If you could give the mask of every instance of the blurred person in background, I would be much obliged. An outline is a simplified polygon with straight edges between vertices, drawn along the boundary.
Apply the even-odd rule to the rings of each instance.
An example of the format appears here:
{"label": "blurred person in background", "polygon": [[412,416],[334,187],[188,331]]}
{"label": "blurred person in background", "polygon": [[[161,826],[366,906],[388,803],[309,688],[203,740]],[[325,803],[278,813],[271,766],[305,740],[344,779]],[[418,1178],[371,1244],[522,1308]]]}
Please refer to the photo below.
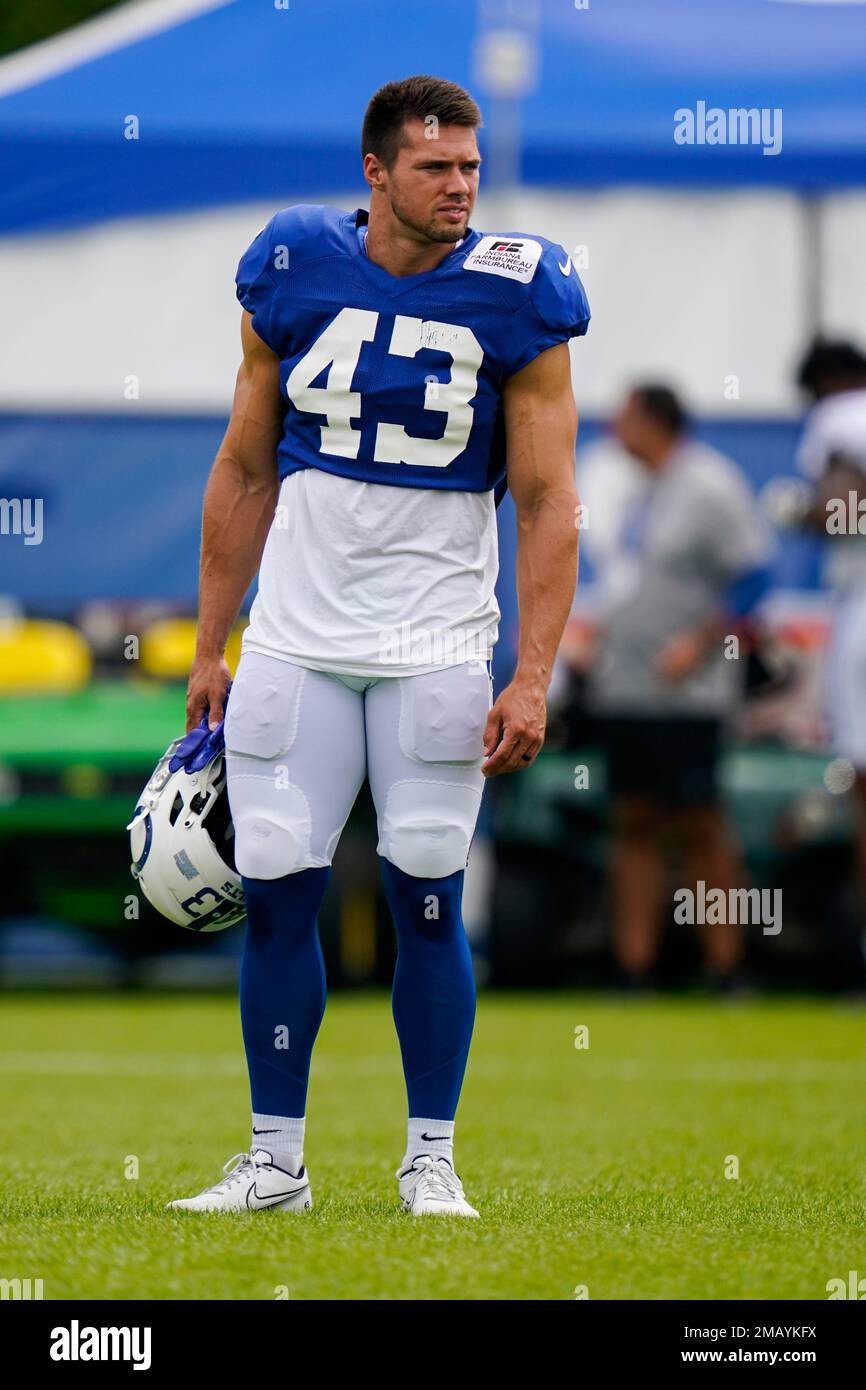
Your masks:
{"label": "blurred person in background", "polygon": [[798,511],[779,520],[804,521],[830,540],[828,578],[834,590],[834,611],[825,671],[826,709],[834,751],[853,766],[856,813],[855,866],[862,908],[866,906],[866,355],[849,341],[815,341],[799,366],[798,383],[812,401],[798,452],[798,468],[811,482]]}
{"label": "blurred person in background", "polygon": [[[589,675],[588,699],[607,758],[612,822],[610,873],[614,951],[622,983],[630,988],[650,984],[658,952],[666,889],[665,832],[678,831],[693,881],[725,892],[740,885],[742,870],[733,834],[719,802],[718,769],[724,726],[741,699],[743,662],[738,661],[737,630],[768,588],[770,540],[747,484],[733,462],[689,436],[683,405],[668,386],[647,383],[632,389],[615,417],[614,435],[646,471],[649,485],[624,512],[616,562],[605,583],[600,625]],[[743,949],[743,927],[726,923],[701,927],[707,984],[722,991],[738,987]]]}

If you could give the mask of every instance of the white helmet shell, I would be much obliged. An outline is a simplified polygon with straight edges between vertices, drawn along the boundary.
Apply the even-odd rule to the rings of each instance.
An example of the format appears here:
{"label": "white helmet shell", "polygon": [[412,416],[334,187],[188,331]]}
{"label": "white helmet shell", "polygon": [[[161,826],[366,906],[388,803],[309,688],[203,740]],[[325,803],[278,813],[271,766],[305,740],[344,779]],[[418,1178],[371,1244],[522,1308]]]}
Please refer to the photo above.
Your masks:
{"label": "white helmet shell", "polygon": [[131,872],[154,907],[168,919],[195,932],[217,932],[239,921],[245,914],[242,884],[234,864],[234,831],[227,798],[224,754],[218,753],[202,770],[190,773],[182,768],[172,773],[168,765],[182,741],[178,738],[169,746],[144,789],[129,826],[132,861]]}

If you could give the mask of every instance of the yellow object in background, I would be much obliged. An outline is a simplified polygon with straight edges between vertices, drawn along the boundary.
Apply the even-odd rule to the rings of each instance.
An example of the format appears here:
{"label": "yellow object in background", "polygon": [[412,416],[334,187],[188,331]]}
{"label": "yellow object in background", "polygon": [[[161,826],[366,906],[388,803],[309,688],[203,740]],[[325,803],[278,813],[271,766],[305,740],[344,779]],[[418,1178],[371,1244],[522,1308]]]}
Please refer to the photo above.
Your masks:
{"label": "yellow object in background", "polygon": [[[161,680],[184,680],[188,678],[194,655],[197,623],[193,618],[169,618],[153,623],[144,633],[141,640],[140,668],[143,673]],[[241,640],[246,624],[236,626],[228,639],[225,656],[233,678],[241,655]]]}
{"label": "yellow object in background", "polygon": [[0,696],[27,693],[66,693],[78,690],[87,685],[92,671],[92,654],[84,637],[72,626],[58,622],[30,619],[0,624]]}

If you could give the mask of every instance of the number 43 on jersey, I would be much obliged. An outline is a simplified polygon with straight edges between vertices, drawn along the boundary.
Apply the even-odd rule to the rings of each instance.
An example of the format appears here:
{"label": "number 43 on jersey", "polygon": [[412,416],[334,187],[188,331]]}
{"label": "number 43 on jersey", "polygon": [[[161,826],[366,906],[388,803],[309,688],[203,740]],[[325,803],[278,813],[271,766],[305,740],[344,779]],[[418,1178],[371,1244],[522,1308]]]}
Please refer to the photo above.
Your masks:
{"label": "number 43 on jersey", "polygon": [[[377,424],[373,461],[444,469],[466,449],[475,415],[470,402],[475,394],[484,351],[469,327],[397,314],[388,351],[394,355],[413,359],[423,347],[449,353],[453,360],[450,380],[442,383],[432,378],[419,378],[424,408],[445,413],[444,430],[439,439],[411,436],[402,425],[383,422]],[[344,307],[290,372],[285,387],[288,400],[300,411],[326,416],[326,424],[321,426],[320,452],[357,460],[362,431],[350,422],[361,415],[361,393],[351,390],[363,343],[373,341],[380,315],[375,310]],[[329,367],[327,387],[314,387],[311,383]]]}

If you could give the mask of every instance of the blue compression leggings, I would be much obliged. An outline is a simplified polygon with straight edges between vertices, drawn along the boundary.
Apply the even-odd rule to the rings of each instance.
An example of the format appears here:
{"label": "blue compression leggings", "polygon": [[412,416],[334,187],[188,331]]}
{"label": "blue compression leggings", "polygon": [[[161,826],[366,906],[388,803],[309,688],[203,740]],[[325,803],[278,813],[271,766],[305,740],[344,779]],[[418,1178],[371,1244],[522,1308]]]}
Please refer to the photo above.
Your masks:
{"label": "blue compression leggings", "polygon": [[[255,1113],[299,1117],[305,1114],[311,1054],[324,1012],[326,993],[325,973],[316,922],[331,868],[311,868],[273,880],[243,878],[247,907],[247,928],[240,975],[241,1021],[250,1079],[252,1108]],[[463,927],[461,905],[464,870],[436,879],[413,878],[382,857],[383,884],[397,932],[398,956],[391,1002],[402,1055],[410,1116],[454,1120],[463,1080],[475,1017],[475,988],[470,952]]]}

